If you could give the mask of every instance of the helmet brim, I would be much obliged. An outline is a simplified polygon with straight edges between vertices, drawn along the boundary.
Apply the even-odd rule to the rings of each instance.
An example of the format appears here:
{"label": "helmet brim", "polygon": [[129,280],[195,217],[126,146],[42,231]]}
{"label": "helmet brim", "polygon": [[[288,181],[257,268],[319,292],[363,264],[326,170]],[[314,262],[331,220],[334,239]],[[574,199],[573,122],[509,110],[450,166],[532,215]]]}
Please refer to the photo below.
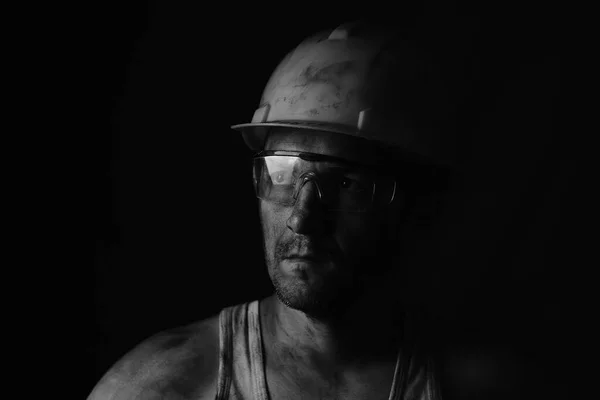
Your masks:
{"label": "helmet brim", "polygon": [[360,137],[359,134],[346,126],[327,123],[308,121],[287,121],[283,122],[248,123],[238,124],[231,126],[232,129],[240,131],[246,144],[251,150],[256,151],[262,150],[269,128],[277,127],[308,130],[329,132]]}
{"label": "helmet brim", "polygon": [[[279,121],[277,122],[251,123],[247,123],[232,125],[231,128],[240,132],[247,146],[253,151],[262,151],[270,128],[276,127],[327,132],[354,136],[360,139],[367,139],[365,132],[352,129],[345,125],[310,121]],[[452,168],[452,163],[425,156],[414,152],[400,145],[393,146],[389,143],[385,146],[390,154],[394,154],[398,158],[409,162],[421,164],[436,165],[440,167]]]}

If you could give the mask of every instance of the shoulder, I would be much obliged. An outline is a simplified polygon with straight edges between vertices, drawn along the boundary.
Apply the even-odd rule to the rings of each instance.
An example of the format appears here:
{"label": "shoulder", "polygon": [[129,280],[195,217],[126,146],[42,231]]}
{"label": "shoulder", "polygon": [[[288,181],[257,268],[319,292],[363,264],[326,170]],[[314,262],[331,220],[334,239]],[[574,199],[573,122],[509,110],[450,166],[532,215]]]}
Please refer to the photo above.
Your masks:
{"label": "shoulder", "polygon": [[159,333],[139,344],[115,364],[98,383],[87,400],[174,399],[181,400],[190,398],[199,399],[215,397],[216,383],[218,371],[219,351],[219,319],[217,315],[196,323]]}

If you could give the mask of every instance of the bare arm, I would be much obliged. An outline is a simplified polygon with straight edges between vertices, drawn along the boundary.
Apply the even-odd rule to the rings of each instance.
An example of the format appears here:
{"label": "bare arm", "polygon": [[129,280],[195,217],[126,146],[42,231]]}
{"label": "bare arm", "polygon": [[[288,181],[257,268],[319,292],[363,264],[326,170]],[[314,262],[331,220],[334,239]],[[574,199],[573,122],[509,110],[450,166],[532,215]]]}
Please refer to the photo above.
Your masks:
{"label": "bare arm", "polygon": [[156,335],[143,342],[118,361],[101,379],[90,394],[87,400],[147,400],[162,399],[167,400],[214,399],[215,395],[218,366],[218,324],[214,317],[196,324]]}

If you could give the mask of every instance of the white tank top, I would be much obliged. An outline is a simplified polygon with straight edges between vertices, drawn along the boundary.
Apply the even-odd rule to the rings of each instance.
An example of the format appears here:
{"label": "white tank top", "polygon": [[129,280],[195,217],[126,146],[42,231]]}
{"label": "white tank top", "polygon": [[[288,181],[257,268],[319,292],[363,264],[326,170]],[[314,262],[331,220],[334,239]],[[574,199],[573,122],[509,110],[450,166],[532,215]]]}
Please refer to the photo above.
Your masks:
{"label": "white tank top", "polygon": [[[219,315],[220,328],[219,333],[220,350],[216,400],[281,400],[279,399],[270,399],[266,383],[259,312],[259,300],[224,308]],[[439,390],[436,384],[432,364],[429,360],[422,362],[417,362],[417,357],[412,357],[405,352],[398,354],[392,383],[388,400],[440,400]]]}

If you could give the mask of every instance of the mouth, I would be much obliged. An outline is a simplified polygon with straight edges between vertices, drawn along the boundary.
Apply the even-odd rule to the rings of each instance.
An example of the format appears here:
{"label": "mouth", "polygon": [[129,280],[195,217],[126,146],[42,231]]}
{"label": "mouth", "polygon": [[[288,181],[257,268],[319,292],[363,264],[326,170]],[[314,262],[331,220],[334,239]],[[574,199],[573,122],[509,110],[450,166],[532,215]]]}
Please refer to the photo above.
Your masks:
{"label": "mouth", "polygon": [[277,250],[281,251],[279,257],[276,257],[281,261],[292,261],[308,263],[327,263],[332,262],[335,258],[332,250],[332,246],[327,246],[325,242],[318,242],[315,240],[305,238],[301,238],[287,243],[282,243],[276,251],[278,254]]}
{"label": "mouth", "polygon": [[282,266],[287,272],[295,274],[300,272],[303,273],[309,270],[314,271],[316,269],[321,270],[324,265],[321,259],[311,256],[306,256],[290,255],[283,260]]}
{"label": "mouth", "polygon": [[301,276],[305,278],[307,277],[303,275],[309,272],[320,274],[331,268],[331,260],[326,253],[311,251],[300,251],[296,250],[289,253],[284,259],[283,257],[281,266],[285,272],[294,276]]}

